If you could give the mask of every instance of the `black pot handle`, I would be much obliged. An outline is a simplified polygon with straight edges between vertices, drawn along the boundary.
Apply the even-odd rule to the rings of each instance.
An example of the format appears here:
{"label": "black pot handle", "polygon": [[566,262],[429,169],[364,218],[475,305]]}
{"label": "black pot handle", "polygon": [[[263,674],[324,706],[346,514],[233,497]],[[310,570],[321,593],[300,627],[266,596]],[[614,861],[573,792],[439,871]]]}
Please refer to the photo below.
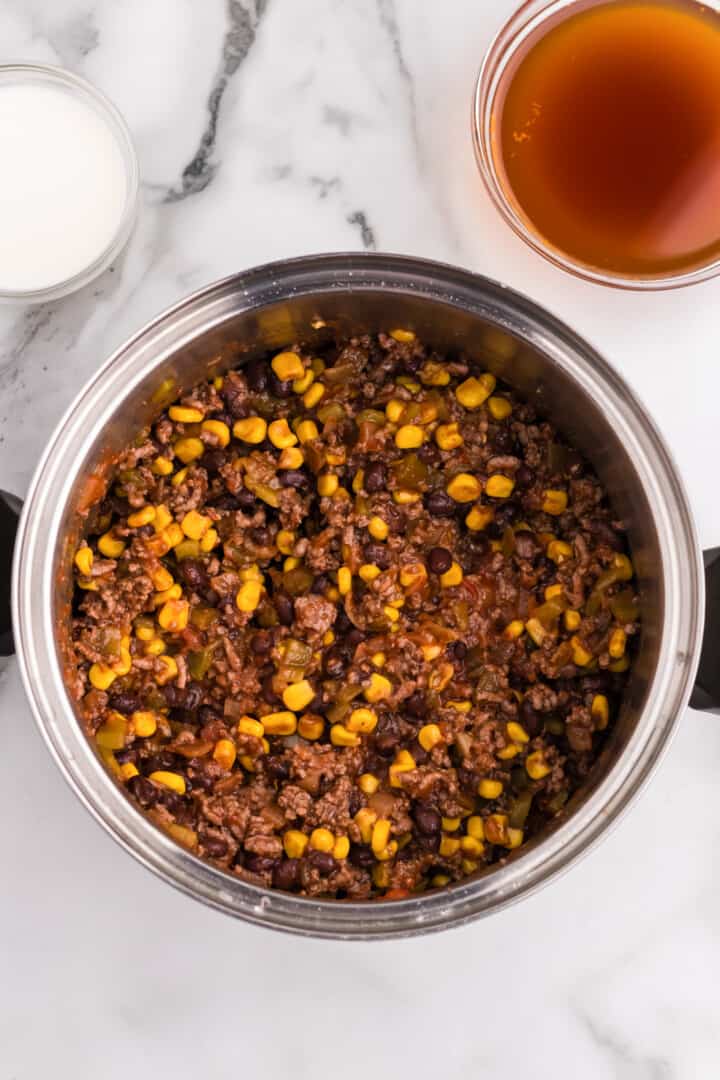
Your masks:
{"label": "black pot handle", "polygon": [[700,661],[695,686],[689,703],[694,708],[714,712],[720,712],[720,546],[703,552],[705,569],[706,591],[706,602],[704,630]]}
{"label": "black pot handle", "polygon": [[0,658],[14,655],[10,598],[12,561],[14,546],[22,503],[20,499],[0,490]]}

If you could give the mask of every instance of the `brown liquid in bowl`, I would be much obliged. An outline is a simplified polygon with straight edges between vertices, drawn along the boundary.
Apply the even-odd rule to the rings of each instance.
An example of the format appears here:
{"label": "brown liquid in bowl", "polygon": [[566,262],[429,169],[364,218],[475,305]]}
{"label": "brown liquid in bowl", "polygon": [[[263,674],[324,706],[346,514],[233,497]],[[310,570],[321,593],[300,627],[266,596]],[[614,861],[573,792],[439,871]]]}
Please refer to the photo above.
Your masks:
{"label": "brown liquid in bowl", "polygon": [[634,3],[614,2],[589,6],[533,38],[501,87],[495,117],[496,154],[506,183],[521,215],[547,242],[577,261],[612,272],[649,276],[670,274],[707,264],[720,256],[720,15],[689,0],[648,0]]}

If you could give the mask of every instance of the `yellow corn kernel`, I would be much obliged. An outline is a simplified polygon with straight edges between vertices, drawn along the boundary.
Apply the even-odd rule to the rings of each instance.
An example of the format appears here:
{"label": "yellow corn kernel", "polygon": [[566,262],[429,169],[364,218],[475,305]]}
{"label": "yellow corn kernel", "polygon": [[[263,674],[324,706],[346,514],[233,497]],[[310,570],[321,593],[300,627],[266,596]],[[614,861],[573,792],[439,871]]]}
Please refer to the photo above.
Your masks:
{"label": "yellow corn kernel", "polygon": [[156,671],[155,678],[157,684],[163,686],[178,675],[178,667],[174,658],[167,654],[162,654],[158,656],[159,670]]}
{"label": "yellow corn kernel", "polygon": [[618,581],[629,581],[633,576],[634,572],[632,564],[629,558],[623,554],[614,554],[612,564]]}
{"label": "yellow corn kernel", "polygon": [[469,713],[472,706],[470,701],[466,700],[459,701],[449,701],[448,706],[462,713]]}
{"label": "yellow corn kernel", "polygon": [[288,858],[297,859],[303,856],[308,845],[308,838],[303,832],[293,829],[288,829],[282,837],[284,850]]}
{"label": "yellow corn kernel", "polygon": [[525,624],[527,632],[533,641],[537,646],[541,646],[547,634],[545,628],[539,620],[535,618],[529,618]]}
{"label": "yellow corn kernel", "polygon": [[317,489],[320,496],[325,497],[331,497],[337,490],[339,485],[339,481],[337,476],[333,474],[324,474],[318,477],[317,484]]}
{"label": "yellow corn kernel", "polygon": [[140,528],[154,521],[156,514],[155,506],[147,505],[139,510],[129,515],[127,520],[128,524],[131,528]]}
{"label": "yellow corn kernel", "polygon": [[213,750],[213,758],[221,767],[227,771],[231,770],[235,762],[237,754],[236,748],[233,742],[226,737],[217,741]]}
{"label": "yellow corn kernel", "polygon": [[222,421],[214,419],[205,420],[201,425],[201,432],[211,436],[214,443],[221,448],[226,448],[230,441],[230,430],[227,424]]}
{"label": "yellow corn kernel", "polygon": [[546,553],[548,558],[557,563],[561,563],[567,558],[573,557],[573,548],[568,542],[555,539],[549,542],[547,546]]}
{"label": "yellow corn kernel", "polygon": [[523,633],[525,629],[525,623],[521,620],[517,619],[511,621],[505,628],[502,635],[509,640],[514,640],[520,637]]}
{"label": "yellow corn kernel", "polygon": [[120,766],[120,774],[122,779],[126,781],[139,774],[138,768],[131,762],[127,762]]}
{"label": "yellow corn kernel", "polygon": [[135,622],[135,634],[139,641],[151,641],[155,636],[155,627],[153,619],[148,616],[139,616]]}
{"label": "yellow corn kernel", "polygon": [[420,391],[421,385],[417,382],[407,375],[399,375],[396,380],[396,384],[403,387],[413,394],[415,394]]}
{"label": "yellow corn kernel", "polygon": [[380,818],[373,825],[371,840],[371,846],[373,851],[376,855],[380,852],[384,851],[387,846],[390,839],[390,832],[391,824],[388,819]]}
{"label": "yellow corn kernel", "polygon": [[410,589],[417,586],[421,586],[426,580],[428,575],[425,565],[419,561],[412,563],[408,563],[401,567],[399,575],[399,579],[400,583],[404,589]]}
{"label": "yellow corn kernel", "polygon": [[453,562],[450,568],[440,576],[440,582],[443,587],[452,587],[461,583],[463,579],[463,572],[459,564],[455,562]]}
{"label": "yellow corn kernel", "polygon": [[134,733],[137,737],[146,738],[150,737],[155,734],[157,727],[157,714],[148,710],[139,710],[132,713],[131,718]]}
{"label": "yellow corn kernel", "polygon": [[491,800],[499,797],[503,789],[503,784],[501,781],[489,778],[484,778],[480,780],[478,787],[478,795],[483,798]]}
{"label": "yellow corn kernel", "polygon": [[301,420],[297,427],[296,433],[301,444],[304,444],[319,437],[319,432],[315,423],[311,420]]}
{"label": "yellow corn kernel", "polygon": [[352,575],[350,569],[346,566],[341,566],[337,573],[337,584],[340,595],[343,596],[350,593],[352,586]]}
{"label": "yellow corn kernel", "polygon": [[189,470],[187,466],[178,471],[172,478],[171,482],[173,486],[177,487],[181,486],[184,482],[187,476]]}
{"label": "yellow corn kernel", "polygon": [[435,439],[437,444],[440,449],[448,451],[463,445],[464,441],[463,437],[456,422],[453,422],[439,425],[435,432]]}
{"label": "yellow corn kernel", "polygon": [[400,449],[414,449],[422,446],[424,439],[424,432],[419,426],[412,424],[407,424],[400,427],[395,435],[395,444]]}
{"label": "yellow corn kernel", "polygon": [[377,725],[378,721],[377,716],[373,710],[362,707],[353,710],[346,722],[346,728],[351,732],[358,733],[371,733]]}
{"label": "yellow corn kernel", "polygon": [[358,779],[358,785],[361,791],[367,795],[372,795],[377,791],[380,785],[379,779],[371,773],[363,773]]}
{"label": "yellow corn kernel", "polygon": [[467,502],[471,502],[478,498],[481,492],[481,488],[477,479],[469,473],[459,473],[451,479],[446,488],[446,492],[454,501],[462,503]]}
{"label": "yellow corn kernel", "polygon": [[511,742],[501,750],[497,752],[496,756],[501,760],[510,760],[519,754],[522,748],[517,744]]}
{"label": "yellow corn kernel", "polygon": [[336,839],[332,850],[332,854],[335,859],[340,860],[347,858],[350,848],[350,842],[348,836],[341,836]]}
{"label": "yellow corn kernel", "polygon": [[283,691],[282,698],[286,708],[294,712],[297,712],[305,708],[313,699],[316,694],[308,679],[304,679],[296,683],[290,685]]}
{"label": "yellow corn kernel", "polygon": [[576,631],[580,627],[582,620],[580,613],[575,610],[569,609],[564,612],[564,625],[568,631]]}
{"label": "yellow corn kernel", "polygon": [[200,550],[205,553],[209,552],[215,547],[219,540],[219,536],[216,529],[210,527],[200,542]]}
{"label": "yellow corn kernel", "polygon": [[472,410],[480,407],[488,398],[495,388],[496,382],[495,377],[489,373],[485,373],[478,378],[471,376],[458,386],[455,391],[455,396],[462,406]]}
{"label": "yellow corn kernel", "polygon": [[483,819],[478,815],[471,815],[466,822],[466,828],[467,834],[477,840],[481,841],[485,839],[485,835]]}
{"label": "yellow corn kernel", "polygon": [[339,592],[335,586],[330,586],[325,593],[325,597],[329,602],[337,604],[340,597]]}
{"label": "yellow corn kernel", "polygon": [[262,584],[264,580],[264,576],[256,562],[240,570],[239,574],[240,580],[244,582],[251,581],[255,581]]}
{"label": "yellow corn kernel", "polygon": [[602,731],[607,727],[609,719],[609,705],[607,697],[601,694],[593,696],[591,707],[591,715],[594,721],[596,730]]}
{"label": "yellow corn kernel", "polygon": [[186,628],[188,622],[189,612],[189,604],[186,600],[172,599],[164,603],[157,616],[158,622],[162,629],[172,632],[180,632]]}
{"label": "yellow corn kernel", "polygon": [[171,461],[164,457],[158,456],[153,463],[151,467],[153,474],[160,476],[169,476],[173,471],[173,466]]}
{"label": "yellow corn kernel", "polygon": [[371,582],[381,574],[380,568],[372,564],[364,564],[359,567],[358,573],[361,579],[367,583]]}
{"label": "yellow corn kernel", "polygon": [[325,723],[322,717],[309,714],[299,719],[297,730],[300,736],[309,741],[314,741],[318,739],[324,734]]}
{"label": "yellow corn kernel", "polygon": [[289,351],[285,351],[278,354],[272,359],[271,364],[273,370],[280,381],[287,381],[301,378],[305,372],[305,368],[301,359],[296,353]]}
{"label": "yellow corn kernel", "polygon": [[387,539],[389,532],[389,527],[383,519],[378,516],[373,516],[370,520],[368,526],[368,530],[373,538],[381,541]]}
{"label": "yellow corn kernel", "polygon": [[273,735],[286,736],[294,734],[297,728],[297,719],[293,712],[289,711],[281,711],[265,715],[262,719],[265,735]]}
{"label": "yellow corn kernel", "polygon": [[491,507],[487,507],[475,506],[470,510],[465,519],[466,526],[472,531],[481,531],[485,529],[489,523],[493,520],[494,512]]}
{"label": "yellow corn kernel", "polygon": [[284,559],[283,565],[283,571],[288,572],[298,567],[302,563],[299,557],[289,556]]}
{"label": "yellow corn kernel", "polygon": [[385,653],[381,652],[377,652],[371,656],[371,660],[374,666],[378,668],[383,668],[386,662],[386,657]]}
{"label": "yellow corn kernel", "polygon": [[296,537],[294,532],[290,530],[281,530],[277,533],[276,540],[277,546],[280,552],[285,555],[290,555],[293,549]]}
{"label": "yellow corn kernel", "polygon": [[400,617],[399,612],[396,608],[389,604],[384,606],[383,611],[386,617],[393,623],[397,623]]}
{"label": "yellow corn kernel", "polygon": [[159,656],[165,653],[165,641],[160,637],[153,637],[145,643],[144,653],[149,656]]}
{"label": "yellow corn kernel", "polygon": [[334,632],[330,628],[323,634],[322,645],[327,646],[332,645],[335,640],[335,636]]}
{"label": "yellow corn kernel", "polygon": [[425,751],[429,752],[442,741],[442,731],[436,723],[427,724],[420,728],[418,735],[418,741],[420,745]]}
{"label": "yellow corn kernel", "polygon": [[176,792],[177,794],[184,795],[186,791],[186,784],[183,776],[173,772],[161,770],[150,773],[149,779]]}
{"label": "yellow corn kernel", "polygon": [[153,602],[156,608],[170,600],[180,599],[182,595],[182,588],[177,582],[166,589],[155,593],[153,597]]}
{"label": "yellow corn kernel", "polygon": [[390,331],[390,335],[392,338],[400,343],[411,343],[416,340],[416,336],[414,332],[406,329],[395,329]]}
{"label": "yellow corn kernel", "polygon": [[181,523],[181,527],[185,536],[198,541],[202,539],[212,524],[212,518],[201,514],[195,510],[190,510],[184,516]]}
{"label": "yellow corn kernel", "polygon": [[333,834],[329,829],[323,828],[315,828],[311,833],[309,842],[312,849],[328,853],[332,852],[335,842],[335,838]]}
{"label": "yellow corn kernel", "polygon": [[485,488],[486,493],[489,497],[498,498],[507,498],[511,495],[515,485],[514,480],[502,474],[495,474],[488,478]]}
{"label": "yellow corn kernel", "polygon": [[356,494],[360,493],[364,487],[364,470],[361,468],[356,472],[351,485],[353,492]]}
{"label": "yellow corn kernel", "polygon": [[125,549],[125,543],[114,537],[109,531],[99,538],[97,546],[100,553],[110,559],[118,559]]}
{"label": "yellow corn kernel", "polygon": [[253,445],[257,445],[263,442],[267,436],[268,426],[264,418],[256,416],[246,418],[237,420],[234,424],[233,429],[233,436],[239,440]]}
{"label": "yellow corn kernel", "polygon": [[314,382],[305,392],[302,398],[304,406],[308,409],[314,408],[321,400],[325,393],[325,386],[319,382]]}
{"label": "yellow corn kernel", "polygon": [[403,401],[396,399],[391,399],[387,404],[385,408],[385,413],[389,422],[394,423],[398,423],[404,412],[405,408],[405,404]]}
{"label": "yellow corn kernel", "polygon": [[299,469],[304,463],[305,457],[304,452],[298,446],[286,448],[282,451],[278,460],[278,467],[282,469]]}
{"label": "yellow corn kernel", "polygon": [[463,836],[460,841],[461,849],[466,855],[476,858],[482,855],[484,851],[484,846],[481,841],[471,836]]}
{"label": "yellow corn kernel", "polygon": [[408,489],[398,489],[393,492],[393,501],[399,505],[409,505],[420,501],[421,497],[421,493]]}
{"label": "yellow corn kernel", "polygon": [[[155,589],[159,592],[164,592],[172,588],[174,581],[173,575],[163,566],[160,566],[150,574],[151,580]],[[181,591],[177,595],[181,595]]]}
{"label": "yellow corn kernel", "polygon": [[621,673],[629,669],[630,663],[629,657],[626,654],[621,658],[612,662],[608,666],[608,670],[614,673]]}
{"label": "yellow corn kernel", "polygon": [[528,755],[525,762],[525,767],[528,774],[532,779],[537,780],[544,778],[551,772],[551,768],[547,763],[543,755],[542,751],[536,751]]}
{"label": "yellow corn kernel", "polygon": [[505,846],[509,849],[514,849],[522,845],[524,837],[524,833],[522,829],[510,827],[507,830],[507,840]]}
{"label": "yellow corn kernel", "polygon": [[153,522],[156,533],[160,533],[170,525],[173,521],[173,517],[165,504],[161,504],[156,507],[156,512],[154,522]]}
{"label": "yellow corn kernel", "polygon": [[440,842],[439,850],[439,854],[443,857],[449,858],[455,855],[460,850],[461,842],[460,838],[451,837],[443,835]]}
{"label": "yellow corn kernel", "polygon": [[546,489],[543,494],[542,510],[553,516],[558,516],[565,512],[567,508],[567,494],[564,490],[556,489]]}
{"label": "yellow corn kernel", "polygon": [[508,417],[512,411],[512,406],[509,400],[503,397],[497,396],[491,396],[488,401],[488,408],[493,418],[498,421],[502,421]]}
{"label": "yellow corn kernel", "polygon": [[330,732],[330,741],[334,746],[343,747],[351,747],[358,746],[361,741],[358,734],[349,730],[344,724],[337,723],[332,725]]}
{"label": "yellow corn kernel", "polygon": [[110,751],[123,749],[128,731],[127,721],[123,715],[117,712],[111,712],[97,732],[95,738],[96,743],[100,749]]}
{"label": "yellow corn kernel", "polygon": [[401,750],[397,755],[394,761],[390,766],[388,771],[390,784],[393,787],[402,787],[400,776],[403,772],[412,771],[416,768],[416,764],[415,760],[407,750]]}
{"label": "yellow corn kernel", "polygon": [[530,740],[528,734],[521,724],[515,721],[511,721],[507,723],[506,728],[509,738],[518,743],[526,743]]}
{"label": "yellow corn kernel", "polygon": [[240,718],[238,722],[237,729],[239,734],[252,736],[256,738],[262,738],[264,734],[264,728],[262,723],[255,719],[246,715]]}
{"label": "yellow corn kernel", "polygon": [[292,386],[293,392],[299,395],[304,394],[315,380],[315,373],[311,367],[305,370],[303,375],[293,380]]}
{"label": "yellow corn kernel", "polygon": [[371,703],[375,703],[392,694],[392,684],[386,676],[373,672],[370,677],[370,682],[363,692],[367,701]]}
{"label": "yellow corn kernel", "polygon": [[424,385],[437,386],[445,386],[449,384],[450,380],[450,374],[440,362],[430,360],[425,363],[419,373],[420,380]]}
{"label": "yellow corn kernel", "polygon": [[94,558],[92,550],[89,546],[84,546],[77,551],[75,557],[74,562],[80,573],[86,576],[90,575],[93,564]]}
{"label": "yellow corn kernel", "polygon": [[428,663],[438,658],[441,654],[443,650],[441,646],[436,644],[431,645],[423,645],[420,647],[424,658]]}
{"label": "yellow corn kernel", "polygon": [[286,419],[282,418],[270,423],[268,427],[268,437],[271,443],[278,449],[284,449],[296,445],[297,441],[297,437],[291,430]]}
{"label": "yellow corn kernel", "polygon": [[370,844],[374,824],[377,819],[377,813],[369,808],[361,808],[355,815],[354,821],[357,825],[361,835],[362,842],[365,844]]}
{"label": "yellow corn kernel", "polygon": [[570,640],[572,648],[572,655],[573,663],[579,666],[587,666],[593,659],[592,655],[585,647],[577,635],[573,635]]}
{"label": "yellow corn kernel", "polygon": [[204,414],[200,409],[193,407],[175,406],[171,406],[168,411],[168,415],[171,420],[175,422],[187,424],[198,423],[203,420]]}
{"label": "yellow corn kernel", "polygon": [[624,655],[626,647],[626,632],[621,628],[616,628],[611,634],[609,639],[608,650],[610,657],[614,659],[619,659]]}
{"label": "yellow corn kernel", "polygon": [[260,582],[253,580],[248,580],[241,586],[236,595],[236,605],[239,610],[246,613],[250,613],[256,610],[259,605],[263,589]]}
{"label": "yellow corn kernel", "polygon": [[559,584],[554,584],[547,587],[544,592],[544,600],[549,601],[563,595],[564,591],[563,585],[558,583]]}
{"label": "yellow corn kernel", "polygon": [[94,688],[102,691],[107,690],[117,677],[117,674],[107,665],[103,663],[93,663],[89,669],[88,676],[90,682]]}
{"label": "yellow corn kernel", "polygon": [[186,465],[201,457],[205,450],[205,446],[199,438],[193,437],[184,437],[177,440],[174,444],[174,451],[177,457]]}
{"label": "yellow corn kernel", "polygon": [[217,376],[212,379],[212,384],[215,390],[220,391],[223,386],[225,381],[223,376]]}
{"label": "yellow corn kernel", "polygon": [[445,886],[449,884],[451,880],[449,876],[445,874],[435,874],[431,880],[431,884],[433,887],[440,888]]}

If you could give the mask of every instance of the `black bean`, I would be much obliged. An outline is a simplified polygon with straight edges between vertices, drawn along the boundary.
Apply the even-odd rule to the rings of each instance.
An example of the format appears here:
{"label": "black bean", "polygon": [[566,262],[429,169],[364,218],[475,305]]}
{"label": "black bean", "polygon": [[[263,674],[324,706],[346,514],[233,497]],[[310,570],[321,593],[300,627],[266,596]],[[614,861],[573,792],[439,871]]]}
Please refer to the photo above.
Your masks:
{"label": "black bean", "polygon": [[386,757],[394,756],[394,753],[400,741],[400,737],[398,733],[391,730],[381,732],[375,736],[374,743],[375,749],[381,756]]}
{"label": "black bean", "polygon": [[506,502],[495,509],[493,520],[489,523],[486,530],[488,535],[493,539],[502,539],[507,527],[511,525],[517,514],[517,507],[512,503]]}
{"label": "black bean", "polygon": [[142,708],[142,702],[138,695],[128,692],[119,692],[110,696],[109,703],[109,707],[113,710],[127,715]]}
{"label": "black bean", "polygon": [[323,661],[323,667],[326,675],[330,678],[336,678],[340,677],[345,669],[346,662],[343,650],[339,645],[333,645],[325,654]]}
{"label": "black bean", "polygon": [[301,469],[280,469],[277,474],[278,478],[283,486],[298,489],[304,488],[308,482],[308,477]]}
{"label": "black bean", "polygon": [[343,607],[338,607],[335,622],[335,626],[338,633],[345,633],[353,626]]}
{"label": "black bean", "polygon": [[172,790],[165,788],[161,788],[158,794],[158,800],[177,820],[181,821],[185,819],[189,808],[183,796]]}
{"label": "black bean", "polygon": [[336,860],[329,853],[318,851],[313,851],[308,858],[309,863],[323,876],[328,876],[334,872],[338,867]]}
{"label": "black bean", "polygon": [[356,813],[360,810],[363,804],[362,798],[359,791],[353,787],[348,797],[348,811],[350,816],[354,817]]}
{"label": "black bean", "polygon": [[311,593],[319,595],[324,595],[331,586],[331,580],[326,574],[320,574],[315,578],[311,587]]}
{"label": "black bean", "polygon": [[427,562],[429,570],[433,573],[438,575],[446,573],[450,568],[452,564],[452,555],[450,551],[443,547],[434,547],[428,552]]}
{"label": "black bean", "polygon": [[246,512],[253,512],[257,507],[257,501],[255,495],[247,489],[243,488],[237,493],[236,498],[239,508]]}
{"label": "black bean", "polygon": [[458,781],[462,790],[474,796],[476,795],[479,782],[479,775],[465,766],[458,766],[457,771]]}
{"label": "black bean", "polygon": [[254,853],[245,853],[244,865],[247,870],[253,873],[261,873],[273,871],[277,862],[273,857],[264,856]]}
{"label": "black bean", "polygon": [[418,831],[421,835],[432,836],[440,833],[442,823],[440,814],[431,808],[418,804],[413,808],[413,818]]}
{"label": "black bean", "polygon": [[409,714],[419,719],[423,718],[427,713],[427,703],[424,693],[420,690],[415,690],[405,702],[404,707]]}
{"label": "black bean", "polygon": [[516,487],[519,489],[525,490],[533,485],[535,478],[535,474],[527,465],[521,464],[516,471],[514,476]]}
{"label": "black bean", "polygon": [[208,500],[208,505],[221,510],[234,511],[241,508],[238,498],[226,492],[219,495],[211,496]]}
{"label": "black bean", "polygon": [[[269,374],[271,370],[267,362],[259,358],[254,358],[247,363],[243,370],[246,380],[248,388],[255,393],[261,393],[267,389]],[[228,407],[233,411],[233,415],[236,415],[231,401],[228,401]]]}
{"label": "black bean", "polygon": [[371,849],[366,846],[352,845],[348,857],[348,861],[354,866],[361,869],[371,870],[375,864],[375,858]]}
{"label": "black bean", "polygon": [[270,529],[266,526],[256,526],[251,529],[249,534],[251,539],[254,544],[260,547],[266,547],[272,543],[272,534]]}
{"label": "black bean", "polygon": [[417,766],[421,766],[427,763],[429,759],[429,753],[417,742],[412,749],[412,756]]}
{"label": "black bean", "polygon": [[157,802],[158,794],[158,790],[153,783],[141,775],[138,775],[131,778],[128,782],[128,788],[132,795],[143,808],[148,808],[152,806]]}
{"label": "black bean", "polygon": [[224,839],[205,835],[200,835],[200,842],[204,850],[204,854],[209,857],[219,859],[224,857],[227,853],[227,843]]}
{"label": "black bean", "polygon": [[226,453],[221,448],[208,448],[199,460],[199,465],[209,473],[217,473],[220,469],[228,460]]}
{"label": "black bean", "polygon": [[273,678],[272,674],[268,674],[261,682],[263,697],[266,702],[271,705],[277,705],[281,700],[275,691],[272,682]]}
{"label": "black bean", "polygon": [[391,563],[391,556],[386,546],[381,543],[368,542],[364,546],[364,553],[365,561],[369,563],[377,566],[381,569],[387,569]]}
{"label": "black bean", "polygon": [[369,493],[376,493],[384,490],[387,484],[387,471],[384,463],[377,461],[372,463],[365,469],[364,482],[365,490]]}
{"label": "black bean", "polygon": [[195,559],[184,559],[179,562],[177,572],[182,581],[192,589],[199,591],[205,588],[209,585],[209,577],[202,562]]}
{"label": "black bean", "polygon": [[220,712],[214,708],[208,705],[202,705],[197,712],[197,718],[199,723],[204,725],[222,719],[222,716]]}
{"label": "black bean", "polygon": [[138,757],[139,751],[134,749],[124,749],[115,751],[115,757],[118,763],[118,764],[135,763]]}
{"label": "black bean", "polygon": [[531,738],[539,734],[543,724],[542,718],[538,711],[534,709],[526,697],[520,707],[520,721],[527,733]]}
{"label": "black bean", "polygon": [[288,626],[292,624],[294,619],[294,607],[292,599],[284,593],[278,593],[273,597],[273,602],[281,625]]}
{"label": "black bean", "polygon": [[528,530],[520,530],[515,533],[515,552],[521,559],[533,559],[537,553],[541,550],[540,546],[533,533]]}
{"label": "black bean", "polygon": [[137,535],[141,537],[146,539],[156,534],[153,525],[145,525],[137,529]]}
{"label": "black bean", "polygon": [[214,780],[199,770],[203,767],[196,758],[196,769],[190,778],[193,792],[208,792],[212,790],[214,786]]}
{"label": "black bean", "polygon": [[418,459],[423,463],[432,467],[437,467],[441,461],[440,451],[434,444],[427,442],[417,452]]}
{"label": "black bean", "polygon": [[507,428],[499,428],[492,436],[492,445],[493,449],[496,454],[511,454],[515,447],[515,440],[511,431]]}
{"label": "black bean", "polygon": [[431,515],[435,517],[453,517],[458,508],[458,504],[445,492],[441,490],[436,490],[428,494],[425,499],[425,504],[426,508]]}
{"label": "black bean", "polygon": [[431,835],[417,835],[413,844],[402,850],[405,851],[411,851],[411,847],[414,846],[422,852],[427,853],[434,853],[438,851],[442,836],[438,833]]}
{"label": "black bean", "polygon": [[461,641],[456,641],[448,645],[447,650],[448,654],[458,661],[462,661],[466,658],[468,650],[467,645]]}
{"label": "black bean", "polygon": [[142,764],[149,774],[156,771],[174,771],[176,767],[177,756],[171,752],[162,750],[155,753],[147,757]]}
{"label": "black bean", "polygon": [[271,368],[268,373],[268,389],[271,394],[278,398],[289,398],[292,394],[292,380],[283,381],[278,378],[274,371]]}
{"label": "black bean", "polygon": [[273,642],[272,634],[267,630],[261,630],[253,635],[250,643],[252,651],[257,655],[264,655],[270,652],[272,648]]}
{"label": "black bean", "polygon": [[275,755],[266,757],[265,762],[265,767],[269,775],[274,779],[280,781],[287,780],[290,775],[290,769],[289,765],[282,756]]}
{"label": "black bean", "polygon": [[275,888],[287,891],[291,890],[297,883],[300,867],[299,860],[285,858],[274,867],[272,883]]}

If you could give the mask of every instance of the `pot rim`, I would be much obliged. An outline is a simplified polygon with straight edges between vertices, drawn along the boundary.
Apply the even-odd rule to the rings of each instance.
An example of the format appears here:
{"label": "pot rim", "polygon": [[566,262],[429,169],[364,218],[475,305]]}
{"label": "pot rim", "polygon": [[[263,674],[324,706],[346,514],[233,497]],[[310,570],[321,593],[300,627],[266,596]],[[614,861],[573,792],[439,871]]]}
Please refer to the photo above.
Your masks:
{"label": "pot rim", "polygon": [[[569,327],[527,298],[490,279],[447,264],[400,255],[352,252],[309,256],[271,263],[214,282],[168,308],[120,346],[82,389],[52,434],[31,482],[18,532],[13,571],[12,601],[18,659],[25,688],[39,730],[62,773],[82,803],[121,846],[166,881],[208,905],[251,922],[308,936],[347,939],[372,939],[412,936],[455,926],[508,906],[555,878],[591,848],[619,818],[657,765],[689,696],[699,658],[704,609],[702,559],[686,494],[670,453],[644,406],[616,371]],[[96,757],[77,720],[63,683],[53,624],[53,562],[63,514],[84,447],[89,447],[131,389],[181,347],[241,311],[258,309],[287,297],[381,289],[391,295],[408,293],[483,316],[542,351],[594,397],[625,442],[654,514],[661,554],[665,604],[664,627],[656,665],[643,710],[622,754],[586,801],[562,825],[487,874],[423,896],[388,902],[313,900],[250,885],[206,863],[175,843],[132,805]]]}

